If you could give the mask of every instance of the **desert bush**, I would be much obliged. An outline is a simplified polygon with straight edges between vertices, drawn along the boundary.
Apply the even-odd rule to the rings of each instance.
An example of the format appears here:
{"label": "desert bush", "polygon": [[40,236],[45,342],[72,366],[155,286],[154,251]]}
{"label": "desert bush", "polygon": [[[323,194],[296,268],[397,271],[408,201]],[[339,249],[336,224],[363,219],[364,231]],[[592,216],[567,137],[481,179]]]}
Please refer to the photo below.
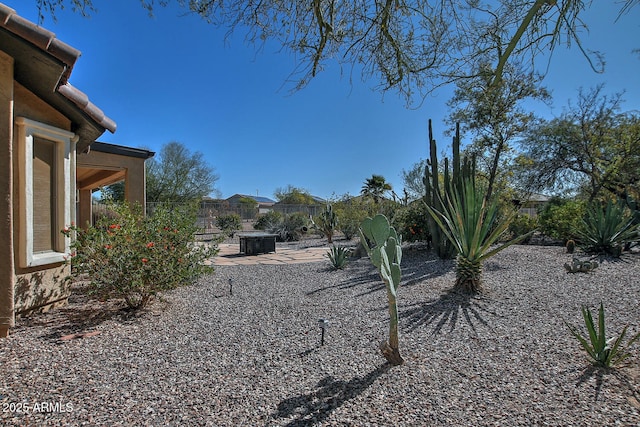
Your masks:
{"label": "desert bush", "polygon": [[565,200],[558,198],[552,198],[538,214],[539,231],[546,236],[556,239],[562,240],[564,242],[570,239],[577,239],[577,233],[581,226],[582,220],[586,210],[586,203],[582,201]]}
{"label": "desert bush", "polygon": [[374,216],[377,208],[371,201],[360,197],[353,198],[345,197],[345,199],[334,204],[334,208],[338,219],[338,229],[344,236],[346,240],[350,240],[354,237],[358,235],[361,223],[365,218]]}
{"label": "desert bush", "polygon": [[394,223],[394,227],[399,230],[404,242],[416,242],[420,241],[427,242],[430,238],[427,219],[429,215],[425,204],[422,200],[418,200],[405,207],[399,209],[396,214]]}
{"label": "desert bush", "polygon": [[300,240],[301,236],[305,233],[309,224],[309,220],[306,214],[301,212],[295,212],[284,217],[281,222],[280,222],[269,229],[269,233],[277,234],[280,241],[295,241]]}
{"label": "desert bush", "polygon": [[62,231],[65,235],[75,237],[72,243],[74,255],[70,260],[73,274],[89,278],[88,292],[102,300],[122,298],[130,308],[142,308],[160,292],[192,283],[201,276],[213,271],[212,267],[205,265],[204,261],[216,254],[217,250],[212,246],[195,243],[197,208],[193,206],[171,207],[158,206],[152,215],[145,216],[139,204],[131,206],[125,203],[110,205],[113,216],[100,218],[94,226],[84,229],[72,226]]}
{"label": "desert bush", "polygon": [[260,215],[255,222],[253,227],[257,230],[269,230],[273,228],[283,221],[283,216],[280,212],[272,210]]}
{"label": "desert bush", "polygon": [[240,215],[233,213],[232,214],[220,215],[216,218],[216,226],[221,230],[223,234],[229,237],[233,237],[236,231],[240,230],[242,227],[242,221]]}
{"label": "desert bush", "polygon": [[[518,237],[524,235],[528,235],[535,230],[538,226],[538,222],[537,218],[526,214],[517,214],[511,221],[508,228],[509,233],[512,238]],[[529,243],[530,237],[524,239],[522,243]]]}

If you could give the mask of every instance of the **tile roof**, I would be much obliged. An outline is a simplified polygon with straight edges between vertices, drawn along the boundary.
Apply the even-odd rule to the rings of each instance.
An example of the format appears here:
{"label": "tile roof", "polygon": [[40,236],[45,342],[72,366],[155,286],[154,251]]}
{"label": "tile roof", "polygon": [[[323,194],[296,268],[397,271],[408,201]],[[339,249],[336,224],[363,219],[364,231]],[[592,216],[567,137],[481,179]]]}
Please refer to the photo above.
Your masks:
{"label": "tile roof", "polygon": [[95,104],[91,103],[87,95],[68,83],[72,70],[82,52],[56,38],[55,34],[17,15],[16,11],[0,3],[0,27],[44,52],[64,64],[64,69],[59,78],[58,84],[55,90],[72,103],[98,125],[113,133],[116,129],[116,123],[104,114]]}

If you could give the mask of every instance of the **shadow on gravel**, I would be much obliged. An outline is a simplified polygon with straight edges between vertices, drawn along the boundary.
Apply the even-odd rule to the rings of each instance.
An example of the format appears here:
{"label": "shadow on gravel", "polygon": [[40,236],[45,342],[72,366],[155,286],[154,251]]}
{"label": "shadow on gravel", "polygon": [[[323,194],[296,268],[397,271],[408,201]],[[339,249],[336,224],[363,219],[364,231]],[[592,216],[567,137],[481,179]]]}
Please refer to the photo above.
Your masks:
{"label": "shadow on gravel", "polygon": [[92,335],[87,333],[106,321],[113,320],[122,323],[134,320],[148,312],[144,309],[139,311],[124,308],[122,302],[116,301],[102,302],[91,300],[81,294],[71,294],[68,304],[45,313],[35,313],[20,319],[17,329],[36,327],[53,327],[47,330],[46,334],[41,335],[40,338],[60,344],[65,342],[62,337],[76,334],[78,338]]}
{"label": "shadow on gravel", "polygon": [[[439,260],[432,252],[411,250],[403,254],[402,269],[402,278],[401,287],[407,287],[419,284],[429,279],[441,276],[453,270],[454,264],[452,260]],[[332,289],[342,290],[362,287],[362,292],[355,296],[363,296],[386,289],[376,268],[371,264],[368,258],[362,258],[358,260],[353,260],[349,263],[344,271],[346,277],[341,283],[316,289],[306,295],[310,295]]]}
{"label": "shadow on gravel", "polygon": [[590,378],[595,377],[595,390],[594,401],[597,401],[604,382],[604,374],[614,371],[610,369],[599,368],[594,366],[590,366],[585,368],[582,374],[577,380],[576,387],[580,386],[587,382]]}
{"label": "shadow on gravel", "polygon": [[333,411],[341,406],[346,402],[360,395],[382,375],[390,370],[390,365],[385,363],[363,377],[355,377],[348,381],[336,380],[332,376],[327,376],[319,381],[316,390],[306,394],[285,399],[278,404],[276,413],[271,416],[273,420],[295,418],[285,425],[291,427],[298,427],[315,425],[326,419]]}
{"label": "shadow on gravel", "polygon": [[420,328],[435,325],[432,334],[438,334],[448,323],[450,332],[454,330],[457,324],[459,319],[464,319],[471,328],[476,331],[475,323],[479,323],[485,326],[489,327],[488,322],[483,318],[483,313],[494,314],[488,310],[483,305],[484,299],[480,296],[469,295],[451,290],[434,300],[415,304],[405,305],[406,309],[401,309],[399,314],[400,318],[406,320],[400,323],[408,328],[410,332]]}

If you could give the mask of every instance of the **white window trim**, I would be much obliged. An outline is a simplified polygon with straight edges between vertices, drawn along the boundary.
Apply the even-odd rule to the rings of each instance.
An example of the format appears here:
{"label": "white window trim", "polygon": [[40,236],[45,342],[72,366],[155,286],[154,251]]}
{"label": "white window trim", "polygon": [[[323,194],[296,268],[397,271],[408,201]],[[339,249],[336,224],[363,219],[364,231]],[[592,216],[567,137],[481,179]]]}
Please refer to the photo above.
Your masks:
{"label": "white window trim", "polygon": [[54,217],[54,227],[61,231],[75,220],[75,180],[76,159],[75,145],[78,139],[74,133],[22,117],[15,118],[18,151],[19,217],[19,240],[18,261],[20,266],[24,268],[64,262],[70,253],[70,239],[61,233],[56,234],[54,229],[54,250],[41,253],[34,253],[33,248],[34,237],[33,222],[33,213],[38,204],[33,199],[33,153],[34,137],[38,137],[55,143],[56,193],[56,203]]}

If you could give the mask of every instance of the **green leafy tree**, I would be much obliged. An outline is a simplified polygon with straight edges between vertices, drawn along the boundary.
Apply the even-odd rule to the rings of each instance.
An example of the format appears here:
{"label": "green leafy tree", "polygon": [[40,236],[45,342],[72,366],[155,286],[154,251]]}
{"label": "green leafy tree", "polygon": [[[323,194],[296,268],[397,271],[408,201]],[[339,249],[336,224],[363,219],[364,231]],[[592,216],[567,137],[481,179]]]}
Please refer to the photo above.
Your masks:
{"label": "green leafy tree", "polygon": [[217,191],[214,186],[219,177],[211,166],[207,164],[201,152],[192,152],[185,146],[178,142],[170,142],[162,146],[159,154],[146,161],[146,184],[147,202],[162,202],[183,203],[201,199]]}
{"label": "green leafy tree", "polygon": [[579,200],[570,200],[554,197],[549,200],[538,214],[538,222],[541,232],[546,236],[564,241],[577,239],[578,230],[581,229],[582,219],[586,211],[586,202]]}
{"label": "green leafy tree", "polygon": [[286,188],[279,188],[275,190],[274,195],[277,201],[283,204],[300,205],[311,205],[316,203],[314,199],[308,191],[304,189],[295,187],[289,184]]}
{"label": "green leafy tree", "polygon": [[125,202],[125,185],[124,180],[116,183],[106,186],[100,189],[101,197],[100,201],[103,203],[110,201],[117,202]]}
{"label": "green leafy tree", "polygon": [[520,138],[536,120],[534,114],[525,110],[520,103],[526,100],[535,100],[548,101],[550,96],[546,89],[539,86],[540,77],[523,71],[520,67],[510,66],[504,68],[502,81],[492,85],[493,71],[489,63],[483,63],[475,78],[457,81],[454,95],[448,104],[452,110],[448,120],[450,124],[460,123],[462,131],[469,131],[473,136],[473,144],[465,150],[477,159],[477,168],[485,174],[487,182],[486,198],[491,199],[498,178],[503,178],[502,183],[504,188],[506,175],[509,169],[508,165],[514,142]]}
{"label": "green leafy tree", "polygon": [[344,234],[345,239],[350,240],[359,233],[360,225],[365,218],[375,216],[377,210],[375,205],[368,199],[361,197],[355,197],[345,194],[339,201],[334,204],[334,209],[338,219],[338,228]]}
{"label": "green leafy tree", "polygon": [[[296,89],[304,87],[331,62],[361,70],[362,78],[377,81],[377,88],[383,91],[395,90],[409,101],[417,97],[419,101],[442,85],[471,77],[478,64],[486,60],[484,52],[497,46],[499,54],[492,60],[493,78],[492,84],[501,80],[506,65],[510,62],[531,64],[531,69],[536,68],[535,58],[540,54],[547,55],[563,43],[577,46],[595,70],[601,70],[603,65],[601,55],[583,46],[579,36],[586,26],[581,17],[592,4],[583,0],[543,0],[482,2],[457,0],[430,2],[411,0],[357,0],[293,1],[267,0],[249,3],[239,0],[222,1],[204,0],[174,0],[179,5],[216,26],[244,32],[247,41],[261,48],[267,41],[274,41],[282,46],[282,51],[294,54],[298,61],[290,79]],[[56,10],[69,5],[81,14],[93,13],[92,0],[35,0],[40,9],[41,19],[47,14],[55,16]],[[140,1],[151,12],[155,5],[170,4],[172,0]],[[626,0],[621,7],[621,14],[627,12],[638,1]],[[548,64],[545,57],[542,69]]]}
{"label": "green leafy tree", "polygon": [[603,86],[601,85],[587,91],[580,90],[577,103],[569,106],[560,117],[542,123],[533,129],[523,143],[524,151],[521,158],[518,176],[524,186],[534,191],[542,191],[546,189],[571,189],[576,192],[582,193],[590,200],[613,194],[624,199],[629,195],[640,195],[640,115],[636,112],[619,112],[622,99],[622,94],[607,96],[602,93]]}
{"label": "green leafy tree", "polygon": [[377,205],[387,192],[392,191],[392,187],[385,179],[382,175],[377,175],[373,174],[371,178],[367,178],[361,190],[361,195],[372,198]]}
{"label": "green leafy tree", "polygon": [[252,219],[256,217],[258,209],[258,202],[254,199],[250,197],[240,197],[238,201],[240,207],[241,217],[245,219]]}
{"label": "green leafy tree", "polygon": [[424,177],[425,173],[425,168],[427,165],[427,160],[422,159],[418,162],[413,164],[413,166],[408,170],[403,169],[402,174],[404,189],[407,194],[410,201],[416,200],[424,197],[425,193]]}

